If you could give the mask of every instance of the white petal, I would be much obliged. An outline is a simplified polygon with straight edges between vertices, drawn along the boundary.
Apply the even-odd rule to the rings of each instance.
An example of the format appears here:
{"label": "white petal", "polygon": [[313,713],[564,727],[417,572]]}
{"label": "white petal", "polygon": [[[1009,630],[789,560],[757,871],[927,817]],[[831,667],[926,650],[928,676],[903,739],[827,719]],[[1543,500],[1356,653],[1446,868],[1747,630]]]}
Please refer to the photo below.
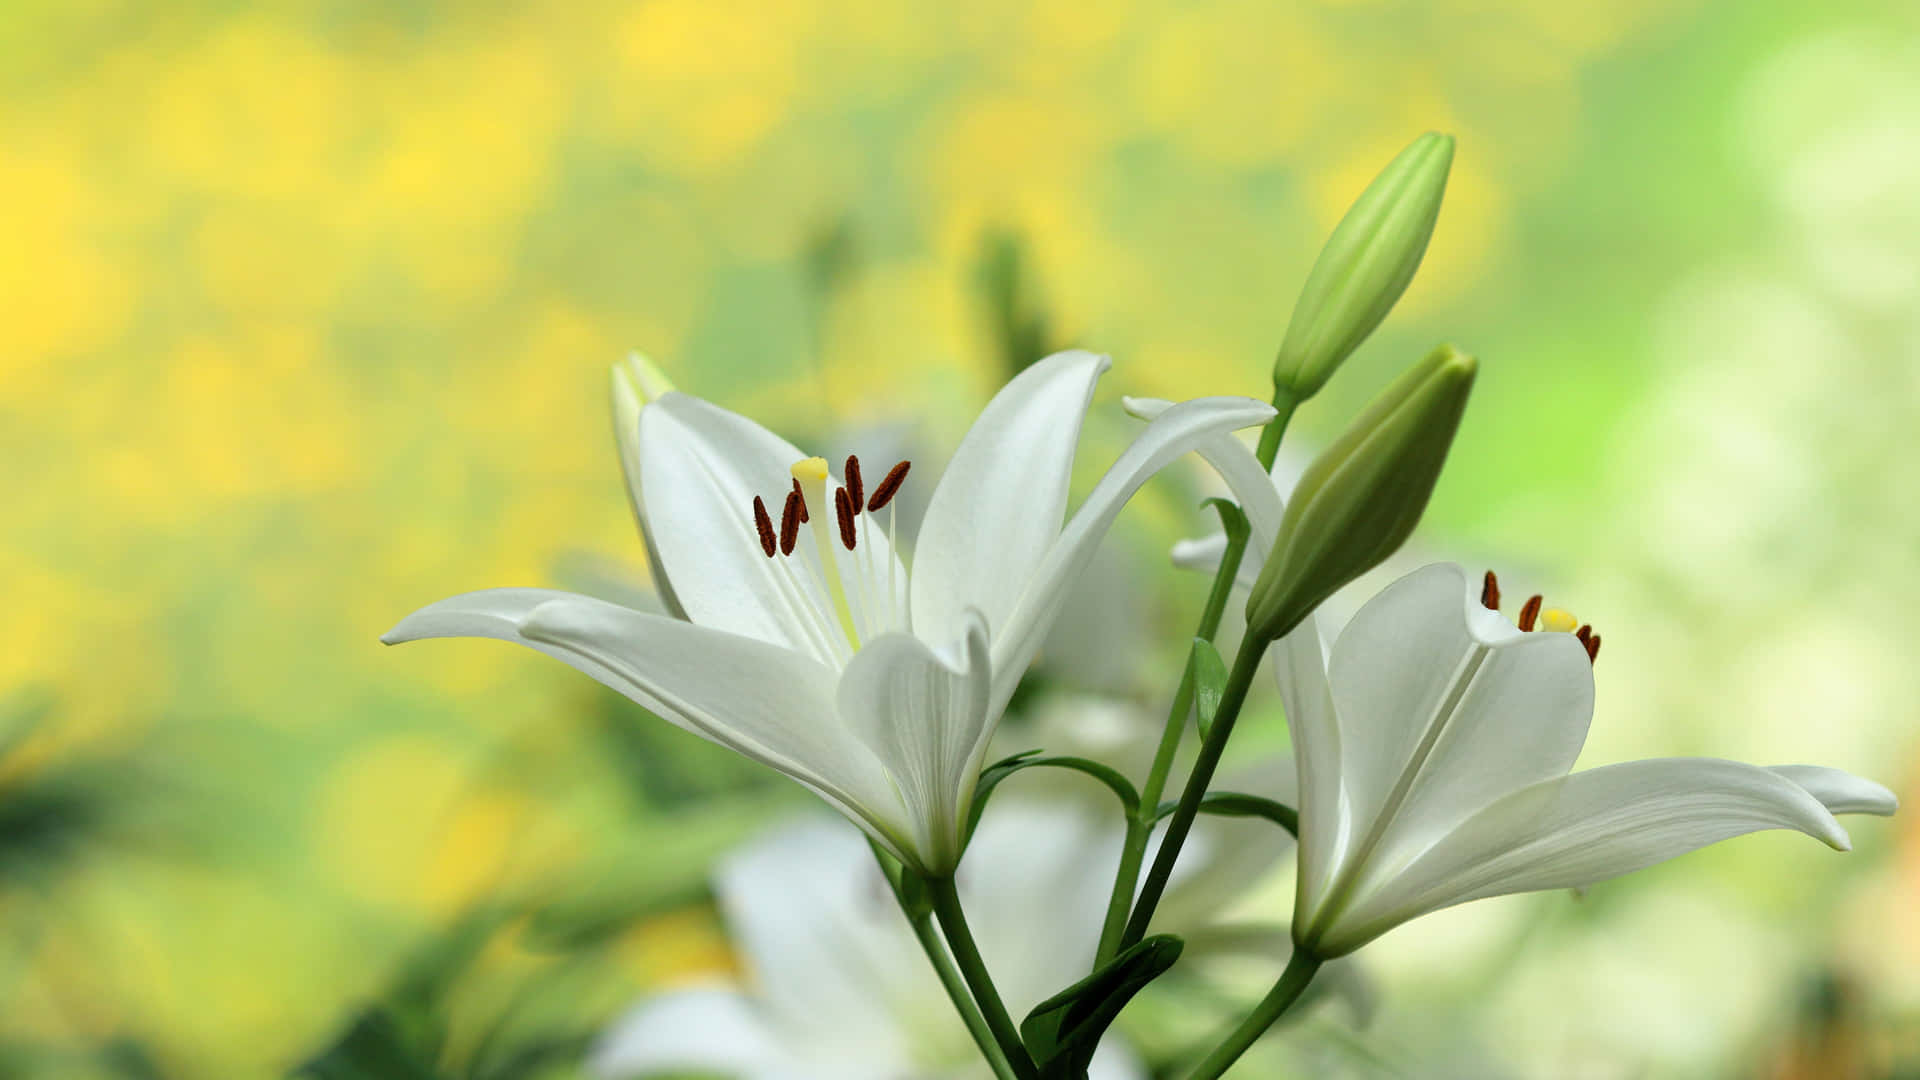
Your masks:
{"label": "white petal", "polygon": [[1267,404],[1243,397],[1215,397],[1190,400],[1174,406],[1146,426],[1109,469],[1075,513],[1032,576],[1003,627],[993,628],[994,694],[992,712],[996,715],[1011,695],[1057,613],[1061,596],[1075,573],[1084,566],[1125,503],[1149,477],[1209,437],[1265,422],[1274,412]]}
{"label": "white petal", "polygon": [[1106,357],[1075,350],[1047,357],[1015,377],[996,395],[967,433],[931,496],[915,550],[911,598],[914,629],[924,640],[945,641],[959,637],[964,610],[978,609],[998,635],[1024,586],[1060,532],[1079,432],[1097,380],[1111,364]]}
{"label": "white petal", "polygon": [[639,1003],[614,1022],[589,1055],[588,1072],[602,1080],[625,1080],[664,1073],[712,1070],[733,1074],[770,1070],[790,1057],[750,1000],[730,989],[702,988],[662,994]]}
{"label": "white petal", "polygon": [[985,622],[977,612],[968,612],[958,655],[942,657],[913,634],[889,633],[865,644],[843,673],[838,690],[839,711],[848,728],[864,740],[884,766],[914,822],[915,864],[933,874],[950,872],[959,860],[962,823],[992,730],[987,710],[991,674]]}
{"label": "white petal", "polygon": [[1273,663],[1297,763],[1300,859],[1295,918],[1303,924],[1310,922],[1329,887],[1340,858],[1350,840],[1351,823],[1349,810],[1342,796],[1341,770],[1343,753],[1340,730],[1327,681],[1323,641],[1316,616],[1311,616],[1272,647]]}
{"label": "white petal", "polygon": [[1892,791],[1877,783],[1834,768],[1806,765],[1773,766],[1770,771],[1785,777],[1812,794],[1833,814],[1854,813],[1890,816],[1898,810],[1898,800]]}
{"label": "white petal", "polygon": [[524,637],[521,632],[522,619],[547,602],[577,600],[585,602],[593,599],[557,590],[530,588],[497,588],[461,594],[430,604],[405,617],[379,639],[387,645],[427,639],[465,637],[494,639],[524,645],[569,664],[603,684],[615,688],[650,711],[683,728],[699,733],[697,728],[640,687],[623,685],[624,677],[590,657],[568,654],[553,646]]}
{"label": "white petal", "polygon": [[1570,634],[1513,632],[1491,645],[1471,620],[1473,610],[1492,615],[1468,594],[1464,572],[1452,564],[1435,564],[1401,578],[1365,605],[1335,643],[1327,673],[1341,734],[1342,776],[1355,820],[1356,841],[1370,850],[1356,853],[1382,873],[1427,847],[1456,824],[1505,793],[1534,782],[1564,775],[1579,755],[1594,705],[1590,658]]}
{"label": "white petal", "polygon": [[762,762],[802,782],[892,847],[898,847],[904,816],[877,759],[838,721],[833,702],[835,674],[831,669],[776,646],[662,616],[650,615],[574,594],[536,589],[497,589],[461,595],[427,607],[406,618],[381,639],[389,644],[434,637],[484,637],[520,643],[563,661],[681,727]]}
{"label": "white petal", "polygon": [[1110,1031],[1099,1043],[1086,1073],[1087,1080],[1148,1080],[1150,1073],[1119,1034]]}
{"label": "white petal", "polygon": [[1047,770],[1032,770],[999,789],[984,814],[956,876],[960,895],[988,966],[1012,1015],[1022,1018],[1037,1005],[1090,971],[1124,833],[1109,802],[1093,803],[1062,797],[1037,778]]}
{"label": "white petal", "polygon": [[[1224,532],[1215,532],[1205,536],[1177,541],[1172,545],[1170,553],[1172,563],[1177,567],[1211,574],[1217,571],[1227,545],[1227,538]],[[1262,557],[1250,549],[1237,568],[1235,584],[1241,589],[1250,589],[1256,582],[1262,566]]]}
{"label": "white petal", "polygon": [[[807,528],[794,555],[769,558],[760,549],[752,499],[762,497],[776,526],[793,481],[790,468],[804,456],[796,447],[749,419],[687,394],[667,393],[640,411],[640,459],[645,472],[645,524],[678,600],[693,622],[797,650],[824,662],[837,662],[847,650],[821,585],[817,552]],[[832,514],[832,507],[819,506],[820,492],[807,491],[811,515]]]}
{"label": "white petal", "polygon": [[910,1061],[917,1035],[901,1019],[923,1013],[950,1023],[955,1041],[966,1039],[940,986],[898,910],[868,846],[856,833],[829,819],[809,819],[773,828],[721,861],[715,876],[716,893],[731,937],[740,950],[768,1018],[794,1060],[878,1072]]}
{"label": "white petal", "polygon": [[[1248,518],[1250,539],[1247,556],[1242,565],[1243,572],[1251,564],[1255,577],[1266,553],[1272,549],[1284,511],[1283,501],[1271,476],[1261,466],[1255,453],[1240,439],[1230,434],[1219,434],[1201,441],[1195,449],[1221,477]],[[1164,413],[1173,403],[1162,399],[1127,397],[1122,402],[1129,413],[1142,419],[1151,420]]]}
{"label": "white petal", "polygon": [[624,362],[613,367],[611,373],[611,393],[613,420],[622,469],[634,518],[640,532],[654,590],[665,610],[676,617],[685,618],[685,612],[675,595],[646,522],[639,443],[639,415],[645,404],[639,392],[652,381],[651,366],[635,354]]}
{"label": "white petal", "polygon": [[1762,829],[1794,828],[1843,851],[1850,846],[1845,832],[1824,806],[1801,786],[1768,769],[1720,759],[1676,758],[1621,763],[1539,783],[1508,794],[1474,816],[1406,868],[1385,889],[1358,898],[1325,943],[1333,953],[1344,951],[1417,914],[1482,897],[1534,890],[1581,887],[1672,858],[1712,843]]}

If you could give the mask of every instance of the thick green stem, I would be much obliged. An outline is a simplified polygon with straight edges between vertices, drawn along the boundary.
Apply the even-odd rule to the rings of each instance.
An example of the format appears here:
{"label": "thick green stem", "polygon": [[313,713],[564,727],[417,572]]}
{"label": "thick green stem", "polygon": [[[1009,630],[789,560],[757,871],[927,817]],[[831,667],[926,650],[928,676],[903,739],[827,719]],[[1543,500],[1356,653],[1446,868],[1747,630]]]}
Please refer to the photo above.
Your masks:
{"label": "thick green stem", "polygon": [[[1134,817],[1129,821],[1095,960],[1096,968],[1118,954],[1157,812],[1186,724],[1186,717],[1193,704],[1193,673],[1190,664],[1183,672]],[[1237,537],[1230,534],[1195,635],[1211,642],[1216,636],[1246,551],[1248,537],[1243,533]],[[1272,401],[1277,415],[1264,427],[1256,454],[1263,467],[1270,470],[1285,430],[1297,403],[1287,391],[1277,389]]]}
{"label": "thick green stem", "polygon": [[1216,1080],[1236,1061],[1295,1004],[1320,967],[1321,959],[1296,948],[1279,980],[1246,1018],[1189,1074],[1189,1080]]}
{"label": "thick green stem", "polygon": [[1142,939],[1166,887],[1181,848],[1193,824],[1239,714],[1268,642],[1251,634],[1244,639],[1230,670],[1213,723],[1200,749],[1166,833],[1119,944],[1121,950]]}
{"label": "thick green stem", "polygon": [[872,846],[897,902],[957,1012],[992,1069],[997,1080],[1016,1080],[1015,1074],[956,968],[934,925],[932,916],[925,910],[915,911],[902,893],[896,880],[897,864],[892,864],[877,845]]}
{"label": "thick green stem", "polygon": [[1027,1051],[985,966],[964,916],[953,879],[949,877],[924,879],[929,896],[961,975],[979,1006],[986,1025],[1018,1080],[1038,1080],[1037,1069]]}

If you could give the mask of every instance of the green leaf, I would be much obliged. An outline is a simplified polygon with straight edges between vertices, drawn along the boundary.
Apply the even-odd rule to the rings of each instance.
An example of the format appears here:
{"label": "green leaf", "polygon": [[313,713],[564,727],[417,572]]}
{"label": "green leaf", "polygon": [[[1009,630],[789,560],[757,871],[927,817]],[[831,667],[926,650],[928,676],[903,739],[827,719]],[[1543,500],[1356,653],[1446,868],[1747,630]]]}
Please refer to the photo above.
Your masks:
{"label": "green leaf", "polygon": [[1137,812],[1140,799],[1134,785],[1123,775],[1111,767],[1088,759],[1071,756],[1053,756],[1035,757],[1043,751],[1031,750],[1007,758],[984,769],[976,786],[966,836],[971,837],[992,791],[1005,779],[1017,772],[1030,767],[1054,767],[1078,771],[1100,781],[1115,793],[1129,818]]}
{"label": "green leaf", "polygon": [[[1296,809],[1272,799],[1238,792],[1213,792],[1203,797],[1198,812],[1227,817],[1263,817],[1298,837],[1298,814]],[[1178,802],[1169,800],[1160,804],[1153,819],[1157,822],[1172,814],[1177,807]]]}
{"label": "green leaf", "polygon": [[1216,496],[1202,500],[1200,506],[1213,508],[1220,518],[1222,528],[1230,544],[1243,541],[1250,535],[1250,525],[1239,505],[1230,499]]}
{"label": "green leaf", "polygon": [[1204,638],[1193,638],[1189,659],[1190,671],[1194,693],[1196,723],[1201,737],[1206,738],[1218,709],[1228,676],[1227,668],[1213,643]]}
{"label": "green leaf", "polygon": [[1128,948],[1092,974],[1036,1006],[1021,1025],[1022,1038],[1041,1070],[1042,1080],[1066,1080],[1083,1075],[1098,1042],[1126,1004],[1149,983],[1173,966],[1183,949],[1182,939],[1165,934],[1149,937]]}

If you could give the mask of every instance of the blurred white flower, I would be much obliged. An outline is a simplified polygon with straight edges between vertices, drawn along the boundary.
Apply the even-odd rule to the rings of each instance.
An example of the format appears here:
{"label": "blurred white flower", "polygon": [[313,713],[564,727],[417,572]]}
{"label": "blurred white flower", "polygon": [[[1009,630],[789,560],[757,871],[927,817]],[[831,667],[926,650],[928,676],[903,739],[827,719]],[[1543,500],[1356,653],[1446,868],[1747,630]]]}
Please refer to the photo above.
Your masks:
{"label": "blurred white flower", "polygon": [[[898,488],[899,469],[875,486],[868,500],[852,458],[844,484],[826,466],[750,420],[683,393],[665,392],[638,410],[637,455],[626,467],[664,585],[688,619],[647,614],[579,595],[540,589],[496,589],[466,594],[420,609],[382,637],[388,643],[449,636],[490,637],[524,644],[573,666],[686,729],[776,768],[819,794],[920,874],[945,875],[954,869],[982,757],[1001,713],[1059,609],[1061,595],[1128,499],[1147,478],[1204,439],[1267,420],[1272,408],[1247,398],[1207,398],[1176,405],[1138,435],[1064,526],[1069,474],[1082,420],[1106,358],[1072,351],[1035,363],[1001,390],[965,437],[931,498],[910,574],[876,514]],[[786,500],[777,538],[763,499],[770,494]]]}
{"label": "blurred white flower", "polygon": [[[747,970],[747,986],[694,988],[660,994],[636,1005],[608,1031],[590,1058],[591,1072],[608,1080],[705,1069],[748,1080],[958,1080],[990,1076],[896,905],[866,843],[855,832],[824,819],[778,828],[724,861],[714,881],[726,921]],[[1082,976],[1091,964],[1119,836],[1106,819],[1066,803],[1001,796],[984,817],[957,875],[957,885],[983,955],[1010,1009],[1017,1017]],[[1111,1034],[1102,1044],[1089,1075],[1096,1080],[1127,1080],[1148,1075],[1132,1054]]]}
{"label": "blurred white flower", "polygon": [[1317,631],[1306,625],[1277,644],[1276,668],[1299,763],[1301,847],[1294,938],[1322,957],[1344,955],[1404,921],[1452,904],[1514,892],[1586,886],[1749,831],[1794,828],[1844,851],[1851,845],[1834,812],[1893,813],[1897,802],[1887,788],[1837,770],[1808,766],[1759,767],[1710,758],[1654,758],[1568,774],[1582,747],[1594,704],[1591,659],[1584,635],[1524,632],[1485,605],[1457,566],[1439,563],[1401,579],[1363,607],[1327,654]]}

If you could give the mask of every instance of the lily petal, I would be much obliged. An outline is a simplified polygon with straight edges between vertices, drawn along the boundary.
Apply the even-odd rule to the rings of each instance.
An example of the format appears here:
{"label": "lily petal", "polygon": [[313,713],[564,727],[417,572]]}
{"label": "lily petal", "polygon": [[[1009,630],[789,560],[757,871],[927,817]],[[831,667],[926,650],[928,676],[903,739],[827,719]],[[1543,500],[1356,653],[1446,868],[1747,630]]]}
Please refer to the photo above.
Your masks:
{"label": "lily petal", "polygon": [[985,621],[978,612],[968,611],[957,656],[941,656],[913,634],[891,633],[868,642],[849,664],[839,683],[838,706],[844,722],[882,762],[912,819],[926,830],[915,837],[917,869],[934,874],[950,872],[960,859],[961,814],[968,804],[992,731],[988,711],[991,670]]}
{"label": "lily petal", "polygon": [[495,588],[457,595],[417,609],[380,637],[382,644],[392,645],[427,639],[468,637],[500,640],[527,646],[571,665],[603,684],[617,689],[643,707],[682,728],[700,734],[699,729],[639,687],[622,687],[623,676],[589,657],[565,654],[557,647],[523,636],[520,623],[536,608],[553,601],[602,602],[583,596],[558,590],[535,588]]}
{"label": "lily petal", "polygon": [[381,639],[389,644],[432,637],[486,637],[526,645],[576,668],[682,728],[762,762],[800,781],[890,847],[900,846],[902,811],[877,759],[838,720],[832,703],[835,674],[831,669],[773,645],[569,593],[535,589],[496,589],[462,595],[428,606],[401,621]]}
{"label": "lily petal", "polygon": [[1376,867],[1389,867],[1426,848],[1454,826],[1501,795],[1531,783],[1565,775],[1579,756],[1593,708],[1593,670],[1584,650],[1571,635],[1549,633],[1488,635],[1472,620],[1475,612],[1495,616],[1469,597],[1464,571],[1452,564],[1434,564],[1401,578],[1365,605],[1335,642],[1327,675],[1341,731],[1342,770],[1359,840],[1373,849],[1364,856]]}
{"label": "lily petal", "polygon": [[959,1025],[930,1007],[947,1003],[894,904],[868,845],[855,833],[828,819],[810,817],[773,828],[721,861],[714,876],[715,890],[730,936],[742,954],[750,980],[774,1029],[780,1033],[790,1061],[805,1075],[839,1075],[838,1068],[885,1078],[911,1059],[910,1030],[902,1025],[902,1004],[926,1002],[928,1013],[951,1024],[957,1041],[966,1038]]}
{"label": "lily petal", "polygon": [[1296,918],[1302,926],[1311,921],[1314,904],[1325,895],[1342,854],[1350,842],[1351,819],[1343,800],[1341,786],[1342,738],[1326,676],[1326,656],[1317,616],[1311,616],[1272,647],[1275,673],[1297,761],[1300,852]]}
{"label": "lily petal", "polygon": [[[1084,566],[1128,499],[1154,474],[1211,436],[1266,422],[1274,414],[1271,406],[1246,397],[1209,397],[1178,403],[1146,426],[1109,469],[1073,515],[1023,589],[1004,625],[994,627],[992,648],[994,672],[992,715],[1003,709],[1058,612],[1060,598],[1073,576]],[[919,616],[916,594],[916,626]]]}
{"label": "lily petal", "polygon": [[916,633],[926,640],[943,641],[958,637],[966,608],[978,609],[998,635],[1027,582],[1060,532],[1080,429],[1097,380],[1111,365],[1106,357],[1078,350],[1048,356],[1014,378],[995,396],[964,437],[933,492],[919,532],[911,588],[912,618]]}
{"label": "lily petal", "polygon": [[624,1080],[673,1072],[713,1070],[733,1075],[762,1073],[777,1067],[790,1058],[751,1001],[735,991],[716,987],[687,990],[659,995],[636,1005],[613,1024],[589,1055],[587,1071],[603,1080]]}
{"label": "lily petal", "polygon": [[1771,766],[1770,771],[1787,778],[1813,795],[1833,814],[1854,813],[1890,816],[1898,810],[1898,799],[1891,790],[1875,782],[1835,768],[1807,765]]}
{"label": "lily petal", "polygon": [[615,365],[611,372],[611,401],[617,448],[633,514],[640,533],[654,590],[666,611],[678,618],[686,618],[685,611],[674,594],[646,520],[639,446],[639,417],[644,405],[642,390],[650,380],[651,366],[635,354],[624,363]]}
{"label": "lily petal", "polygon": [[1804,788],[1776,772],[1755,766],[1712,758],[1673,758],[1626,762],[1534,784],[1504,796],[1468,820],[1371,894],[1363,893],[1340,923],[1340,940],[1323,942],[1330,956],[1351,950],[1392,926],[1423,913],[1474,899],[1525,891],[1581,887],[1652,865],[1722,840],[1763,829],[1786,828],[1800,831],[1842,851],[1850,847],[1847,835],[1825,806]]}
{"label": "lily petal", "polygon": [[[759,546],[753,512],[754,496],[763,498],[776,521],[792,483],[791,467],[805,455],[790,443],[751,420],[695,397],[678,392],[665,394],[640,411],[640,456],[645,478],[645,523],[679,603],[695,623],[790,648],[826,663],[837,663],[847,651],[843,636],[827,614],[833,610],[820,583],[819,555],[809,532],[791,556],[768,559]],[[862,538],[869,545],[885,545],[877,529]],[[831,514],[831,507],[809,506],[811,514]],[[890,560],[894,556],[882,546],[873,554]],[[805,497],[817,501],[819,493],[810,490]]]}
{"label": "lily petal", "polygon": [[[1273,546],[1284,512],[1284,503],[1271,476],[1244,442],[1230,434],[1219,434],[1201,441],[1195,449],[1222,478],[1248,518],[1250,535],[1247,557],[1242,563],[1242,575],[1251,565],[1253,578],[1257,576],[1260,565]],[[1162,414],[1174,404],[1164,399],[1123,397],[1123,405],[1132,416],[1150,421]],[[1214,551],[1211,564],[1217,567],[1220,551]],[[1219,539],[1220,550],[1224,549],[1224,534]],[[1179,558],[1180,545],[1176,545],[1176,562]]]}

